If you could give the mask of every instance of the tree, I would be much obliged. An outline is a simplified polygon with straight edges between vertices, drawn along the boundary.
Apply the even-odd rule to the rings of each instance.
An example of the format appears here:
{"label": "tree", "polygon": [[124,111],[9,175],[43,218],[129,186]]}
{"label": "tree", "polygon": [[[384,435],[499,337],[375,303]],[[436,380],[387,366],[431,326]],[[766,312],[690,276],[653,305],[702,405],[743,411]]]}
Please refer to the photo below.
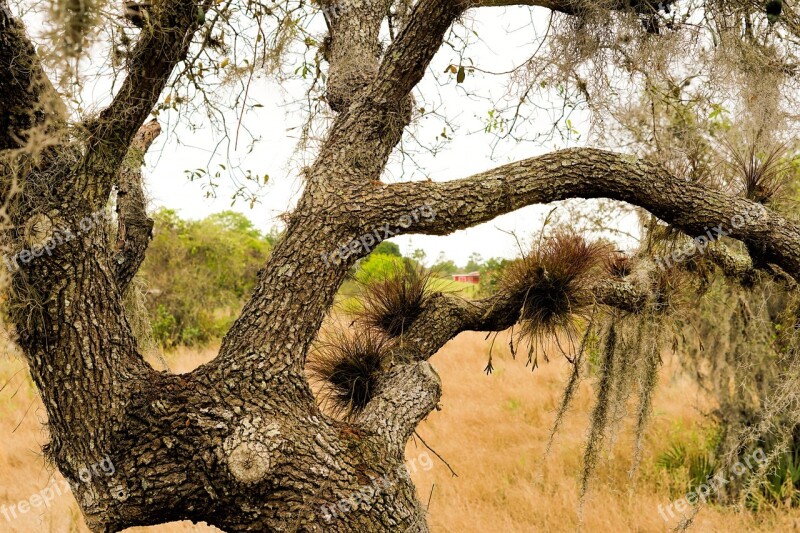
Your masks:
{"label": "tree", "polygon": [[411,259],[423,265],[426,259],[426,254],[424,250],[420,248],[418,248],[413,251],[411,255]]}
{"label": "tree", "polygon": [[470,272],[479,271],[483,262],[483,259],[480,253],[474,252],[470,254],[468,263],[466,264],[465,269],[466,272]]}
{"label": "tree", "polygon": [[[664,119],[660,109],[698,100],[680,97],[687,86],[662,69],[673,58],[686,56],[710,73],[743,67],[740,91],[730,95],[767,111],[745,115],[767,129],[778,123],[775,114],[788,97],[798,28],[788,5],[767,24],[758,5],[701,3],[690,7],[696,16],[676,17],[664,12],[681,3],[562,0],[438,0],[320,3],[329,31],[321,44],[301,31],[295,11],[311,16],[317,8],[298,1],[266,5],[164,0],[130,10],[125,50],[107,55],[121,76],[110,103],[93,114],[64,97],[95,37],[104,11],[90,4],[56,3],[51,18],[59,32],[55,56],[40,56],[6,0],[0,0],[0,182],[10,290],[6,309],[48,414],[46,456],[70,483],[91,531],[109,531],[182,519],[204,521],[228,531],[425,531],[425,512],[403,467],[404,446],[419,422],[437,408],[442,384],[428,360],[449,339],[464,330],[501,331],[521,321],[530,333],[549,333],[592,297],[601,306],[658,316],[669,280],[658,273],[689,262],[696,250],[734,280],[764,275],[787,280],[800,279],[800,227],[767,200],[765,173],[750,173],[750,187],[731,192],[694,178],[698,169],[720,170],[719,153],[699,151],[698,125],[679,113]],[[143,359],[123,303],[126,291],[144,257],[153,223],[146,213],[140,171],[143,156],[161,128],[148,116],[196,97],[213,115],[215,99],[203,98],[211,76],[206,57],[215,57],[217,71],[225,71],[232,25],[248,20],[263,28],[273,24],[279,29],[251,40],[256,57],[275,62],[288,39],[317,47],[327,70],[324,99],[334,114],[312,164],[303,171],[305,189],[260,272],[247,305],[225,336],[217,358],[188,374],[174,375],[154,370]],[[620,277],[625,265],[616,262],[607,277],[595,273],[598,250],[566,237],[536,249],[493,296],[470,303],[448,294],[432,294],[404,325],[401,342],[380,345],[392,354],[369,368],[371,388],[358,409],[341,420],[320,411],[304,372],[310,349],[350,267],[390,234],[447,235],[529,205],[556,202],[570,198],[607,198],[637,206],[653,216],[645,227],[667,229],[678,247],[641,266],[654,276]],[[647,98],[659,98],[650,115],[637,115],[641,137],[625,139],[638,153],[619,153],[597,148],[570,148],[519,161],[455,181],[381,182],[388,159],[418,111],[412,95],[451,28],[475,11],[512,5],[556,12],[559,34],[530,67],[544,65],[550,78],[530,84],[571,99],[582,94],[592,109],[619,111],[610,100],[621,93],[596,89],[603,84],[640,83]],[[690,46],[716,45],[707,57],[675,47],[663,34],[690,35]],[[108,457],[117,474],[83,481],[80,472]],[[588,62],[600,70],[612,62],[631,74],[620,82],[605,70],[586,72]],[[116,235],[108,231],[106,209],[116,190]],[[605,337],[608,357],[613,357],[617,328],[612,324]],[[470,69],[455,65],[448,71],[463,85]],[[744,243],[739,255],[717,239]],[[168,87],[193,90],[161,99]],[[554,286],[551,271],[561,272],[563,286]],[[610,418],[601,403],[593,418]],[[677,153],[693,164],[680,170]],[[587,463],[598,456],[590,447]]]}
{"label": "tree", "polygon": [[367,284],[374,281],[382,279],[392,272],[393,272],[403,265],[403,258],[394,255],[388,254],[371,253],[365,260],[360,263],[359,268],[355,275],[356,280],[363,284]]}
{"label": "tree", "polygon": [[200,344],[219,338],[232,324],[252,288],[258,271],[269,252],[270,246],[258,230],[241,214],[229,211],[211,215],[200,221],[181,220],[173,209],[161,209],[153,215],[156,231],[138,275],[149,292],[145,304],[152,326],[154,340],[167,347],[177,344]]}
{"label": "tree", "polygon": [[444,252],[440,252],[436,260],[435,264],[431,267],[434,272],[438,275],[443,276],[449,276],[458,272],[459,270],[456,264],[451,260],[447,258]]}
{"label": "tree", "polygon": [[389,241],[384,241],[375,247],[372,253],[376,255],[388,255],[398,257],[402,257],[399,245],[396,244]]}

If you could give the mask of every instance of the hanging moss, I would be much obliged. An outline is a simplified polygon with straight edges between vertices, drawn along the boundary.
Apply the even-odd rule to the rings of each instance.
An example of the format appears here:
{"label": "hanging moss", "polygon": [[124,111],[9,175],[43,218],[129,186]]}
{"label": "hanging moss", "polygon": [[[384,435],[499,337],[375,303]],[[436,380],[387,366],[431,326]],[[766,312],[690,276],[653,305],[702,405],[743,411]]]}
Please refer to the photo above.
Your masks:
{"label": "hanging moss", "polygon": [[636,412],[636,422],[634,444],[634,453],[631,467],[628,475],[633,478],[638,470],[642,455],[644,434],[652,409],[652,403],[654,392],[658,382],[658,371],[663,363],[660,354],[662,346],[662,329],[660,323],[649,314],[642,318],[642,326],[643,338],[647,340],[641,344],[642,356],[638,370],[638,404]]}
{"label": "hanging moss", "polygon": [[595,328],[596,306],[593,311],[576,356],[573,362],[569,378],[564,390],[557,414],[549,436],[544,456],[548,458],[556,434],[562,423],[565,415],[571,404],[579,385],[580,381],[581,371],[588,343],[595,332]]}
{"label": "hanging moss", "polygon": [[601,452],[609,421],[609,413],[613,391],[613,381],[616,370],[617,340],[617,328],[616,317],[613,317],[605,338],[602,354],[601,363],[598,370],[598,377],[596,401],[590,420],[589,436],[586,445],[580,491],[580,497],[582,502],[588,490],[589,482]]}

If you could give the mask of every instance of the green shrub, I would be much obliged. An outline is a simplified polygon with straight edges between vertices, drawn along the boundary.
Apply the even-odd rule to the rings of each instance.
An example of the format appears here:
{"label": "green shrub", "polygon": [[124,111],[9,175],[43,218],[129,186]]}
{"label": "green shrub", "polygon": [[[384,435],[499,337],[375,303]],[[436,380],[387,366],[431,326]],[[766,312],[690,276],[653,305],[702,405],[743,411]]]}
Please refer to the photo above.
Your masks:
{"label": "green shrub", "polygon": [[274,235],[265,236],[243,215],[228,210],[197,221],[182,220],[174,210],[162,209],[155,213],[155,234],[139,274],[147,289],[146,307],[152,324],[154,338],[161,346],[170,347],[180,344],[200,345],[222,336],[235,319],[257,278],[257,273],[268,257]]}
{"label": "green shrub", "polygon": [[[698,432],[694,431],[686,432],[679,423],[673,430],[673,435],[663,450],[657,457],[655,462],[657,468],[662,470],[668,475],[670,494],[675,497],[690,493],[713,477],[723,465],[716,455],[721,434],[720,428],[713,426]],[[712,500],[719,495],[713,493]]]}

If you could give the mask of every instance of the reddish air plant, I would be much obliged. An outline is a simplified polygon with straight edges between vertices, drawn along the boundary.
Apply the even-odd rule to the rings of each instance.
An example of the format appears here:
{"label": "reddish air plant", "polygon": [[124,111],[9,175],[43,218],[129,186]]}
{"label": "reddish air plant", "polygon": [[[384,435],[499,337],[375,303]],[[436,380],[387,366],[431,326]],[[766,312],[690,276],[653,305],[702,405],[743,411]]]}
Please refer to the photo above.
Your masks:
{"label": "reddish air plant", "polygon": [[402,265],[398,265],[393,272],[388,272],[384,279],[365,283],[361,301],[363,309],[356,314],[356,320],[367,326],[378,330],[391,337],[397,337],[403,334],[420,314],[426,302],[433,292],[430,285],[433,273],[421,266],[416,266],[406,260]]}
{"label": "reddish air plant", "polygon": [[[573,346],[580,326],[588,317],[594,299],[591,288],[598,274],[598,268],[611,251],[606,243],[588,243],[579,235],[563,232],[549,239],[536,250],[510,265],[505,271],[501,287],[516,303],[519,310],[519,338],[526,339],[530,342],[528,362],[536,366],[538,359],[532,359],[539,346],[544,347],[544,341],[550,337],[561,347],[559,337],[566,337],[569,347]],[[572,349],[562,350],[565,355]]]}

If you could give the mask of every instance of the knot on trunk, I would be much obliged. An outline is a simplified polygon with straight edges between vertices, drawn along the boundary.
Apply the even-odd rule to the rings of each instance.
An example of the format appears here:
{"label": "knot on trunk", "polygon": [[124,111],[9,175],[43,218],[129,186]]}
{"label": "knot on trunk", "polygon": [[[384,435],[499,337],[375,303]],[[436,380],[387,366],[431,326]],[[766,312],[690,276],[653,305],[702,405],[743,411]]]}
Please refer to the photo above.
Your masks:
{"label": "knot on trunk", "polygon": [[331,73],[328,79],[326,94],[326,100],[333,111],[337,113],[342,113],[348,110],[348,109],[355,99],[371,81],[377,71],[374,69],[367,71],[356,65],[348,65],[332,69]]}
{"label": "knot on trunk", "polygon": [[255,484],[265,479],[276,462],[277,452],[283,440],[278,423],[265,421],[260,417],[249,417],[243,419],[223,444],[223,450],[226,463],[230,472],[237,481],[244,484]]}
{"label": "knot on trunk", "polygon": [[49,216],[40,213],[31,217],[25,224],[23,230],[23,240],[25,247],[29,248],[40,247],[44,247],[54,234],[54,222]]}

